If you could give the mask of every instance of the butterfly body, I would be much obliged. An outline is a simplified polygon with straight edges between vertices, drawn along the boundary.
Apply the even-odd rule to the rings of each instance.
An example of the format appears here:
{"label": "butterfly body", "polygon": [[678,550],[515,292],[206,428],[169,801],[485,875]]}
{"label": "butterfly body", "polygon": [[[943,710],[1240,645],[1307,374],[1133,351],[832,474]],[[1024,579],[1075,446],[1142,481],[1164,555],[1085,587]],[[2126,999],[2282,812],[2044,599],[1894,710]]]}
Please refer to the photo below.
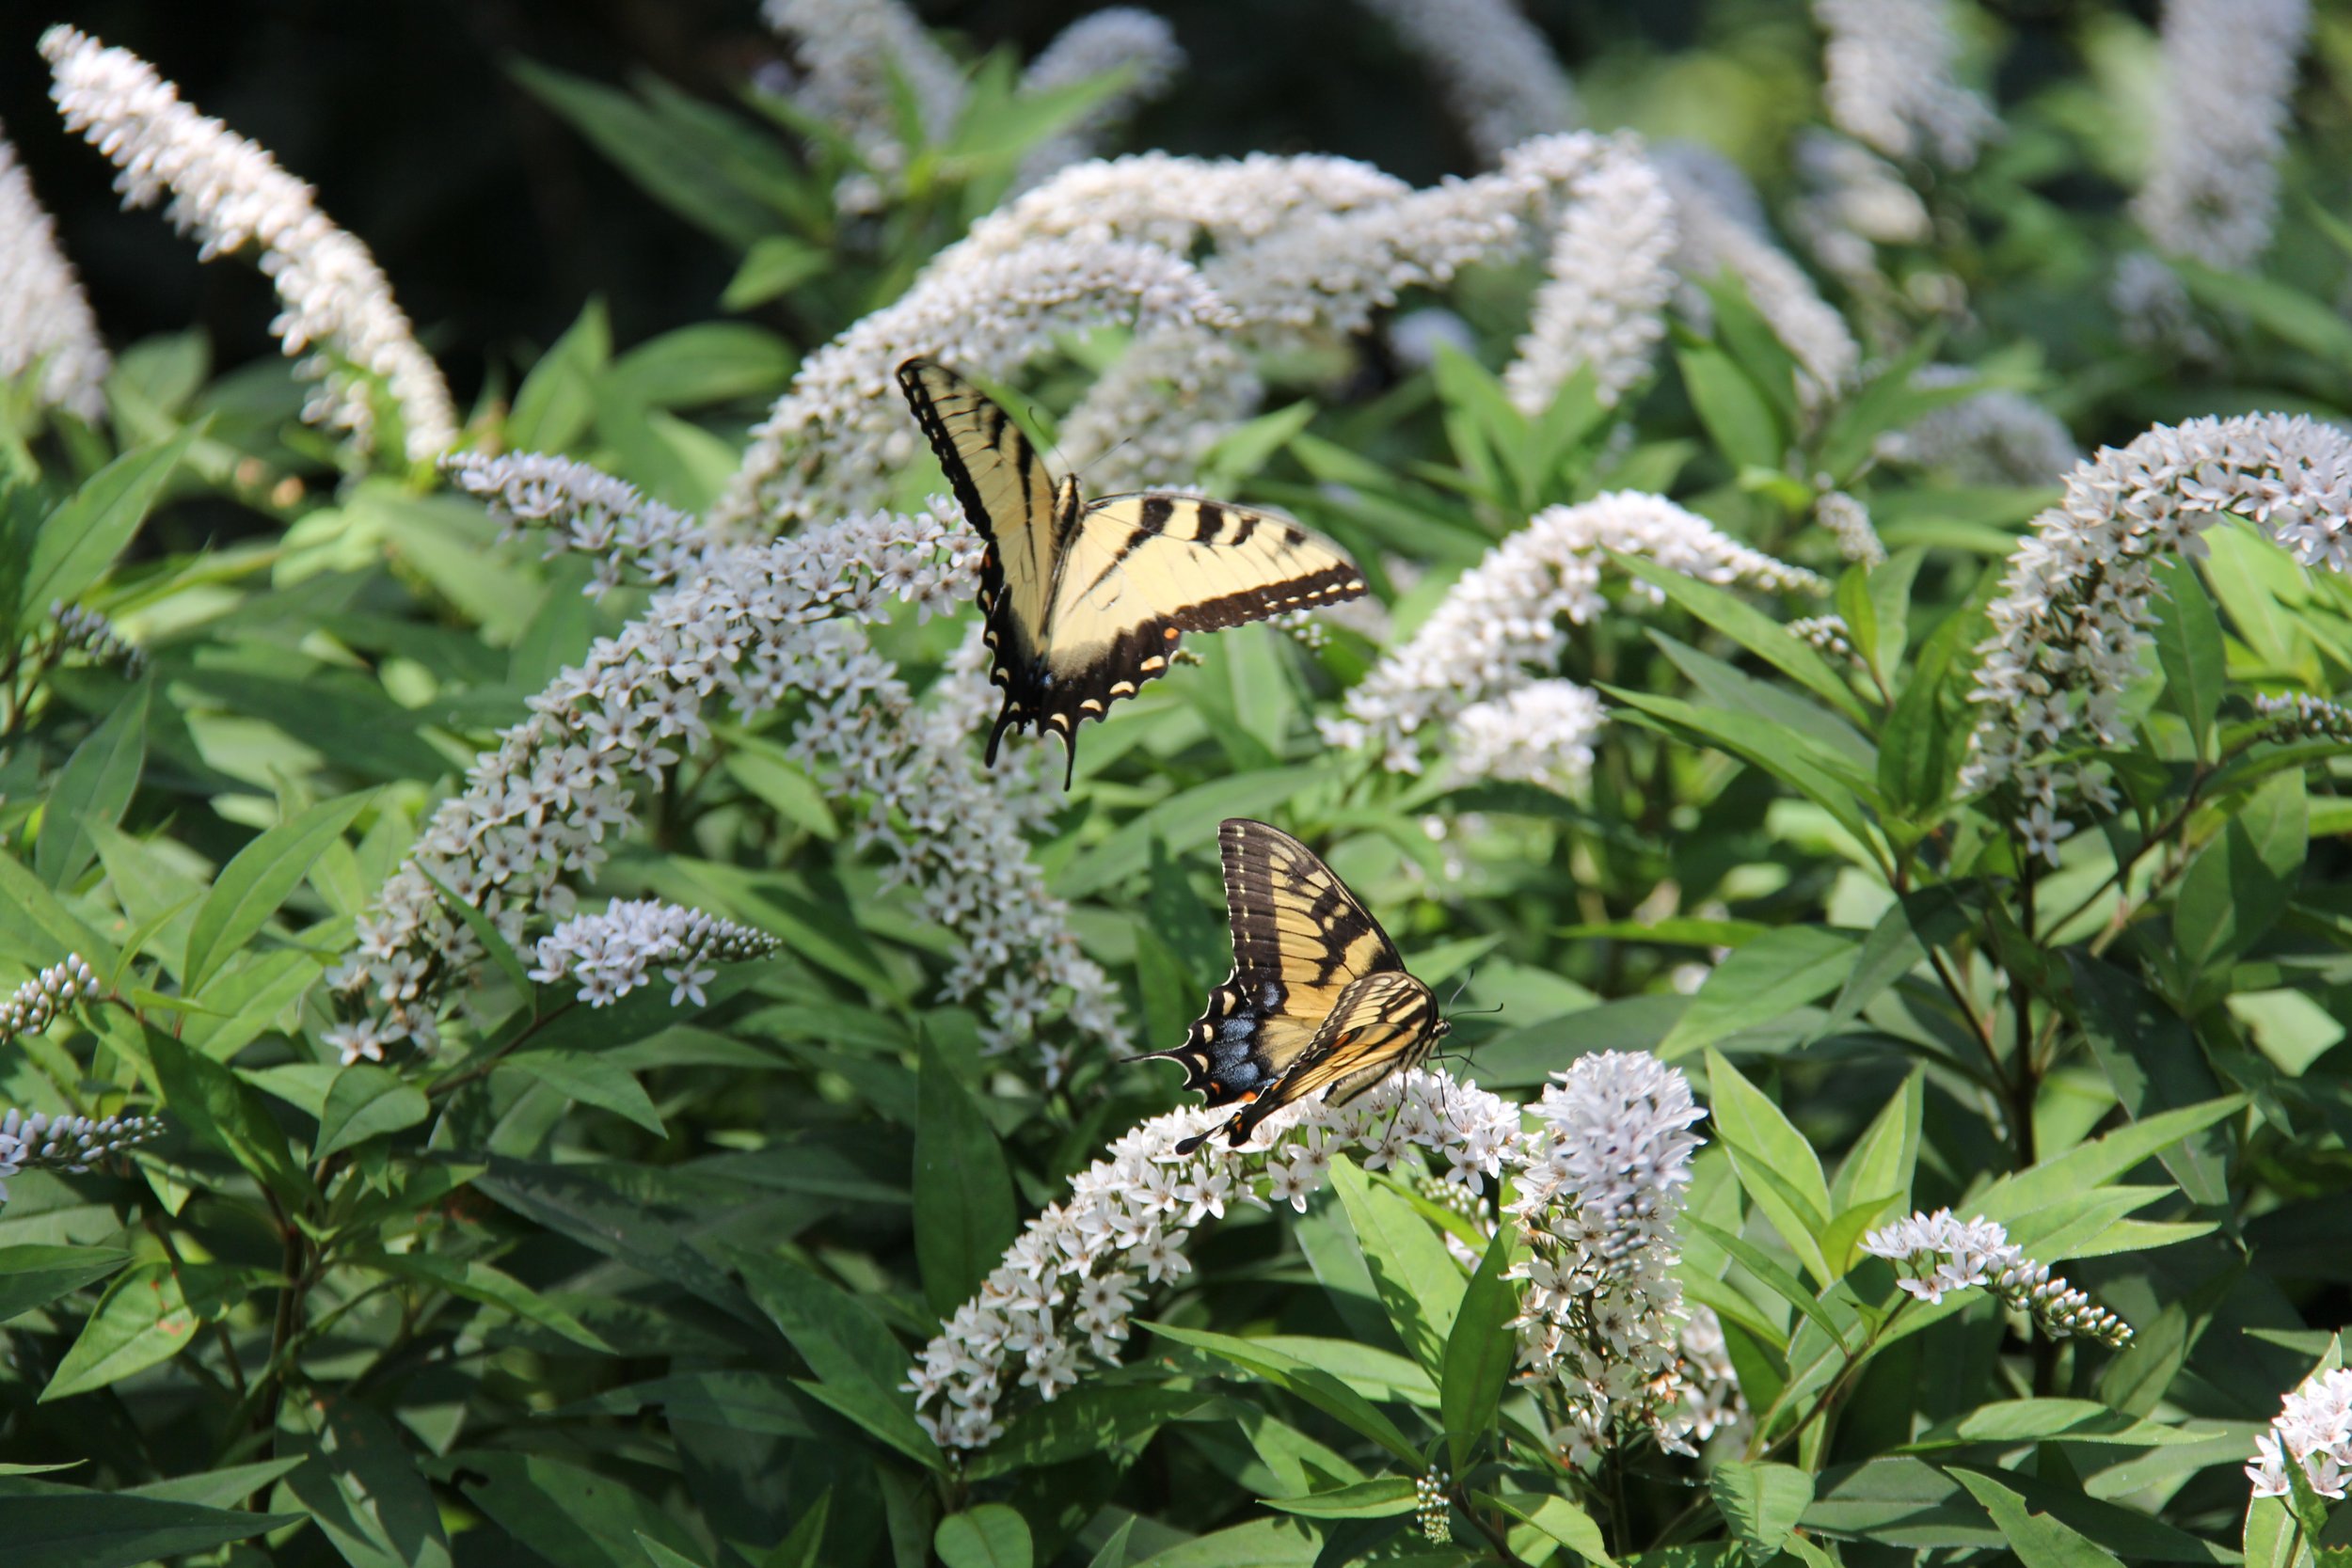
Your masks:
{"label": "butterfly body", "polygon": [[1220,846],[1236,961],[1232,975],[1214,991],[1183,1045],[1138,1059],[1173,1059],[1185,1069],[1187,1088],[1201,1090],[1209,1107],[1236,1106],[1229,1121],[1177,1147],[1184,1154],[1220,1131],[1237,1147],[1275,1110],[1322,1090],[1338,1105],[1423,1060],[1449,1030],[1428,988],[1406,971],[1396,949],[1378,924],[1323,862],[1295,839],[1262,822],[1230,818],[1220,827]]}
{"label": "butterfly body", "polygon": [[1085,500],[1074,476],[1057,478],[1008,412],[961,377],[933,361],[916,358],[900,365],[898,379],[966,516],[985,541],[979,594],[993,662],[990,679],[1006,694],[986,752],[992,765],[1007,729],[1050,730],[1062,736],[1074,773],[1075,729],[1167,671],[1184,632],[1217,629],[1362,594],[1365,579],[1345,553],[1279,515],[1186,496],[1144,492]]}

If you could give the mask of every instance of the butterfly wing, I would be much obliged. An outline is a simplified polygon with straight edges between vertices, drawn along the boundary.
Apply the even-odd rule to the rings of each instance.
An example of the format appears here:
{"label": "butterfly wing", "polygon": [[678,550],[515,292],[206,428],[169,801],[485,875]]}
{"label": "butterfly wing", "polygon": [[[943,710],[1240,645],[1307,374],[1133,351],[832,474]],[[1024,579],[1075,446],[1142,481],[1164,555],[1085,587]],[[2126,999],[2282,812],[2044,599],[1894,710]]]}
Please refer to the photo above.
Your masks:
{"label": "butterfly wing", "polygon": [[1328,1089],[1327,1102],[1342,1105],[1398,1072],[1418,1065],[1446,1032],[1432,992],[1422,982],[1399,969],[1370,974],[1350,984],[1314,1036],[1270,1089],[1241,1108],[1225,1125],[1229,1144],[1237,1147],[1247,1142],[1260,1121],[1279,1108]]}
{"label": "butterfly wing", "polygon": [[1245,1102],[1267,1093],[1308,1048],[1350,985],[1372,974],[1404,972],[1397,950],[1377,923],[1323,862],[1296,839],[1262,822],[1230,818],[1220,827],[1220,846],[1235,961],[1228,980],[1211,992],[1205,1008],[1183,1045],[1138,1059],[1173,1059],[1186,1070],[1185,1087],[1202,1091],[1210,1107]]}
{"label": "butterfly wing", "polygon": [[964,378],[932,360],[913,358],[898,366],[898,380],[968,520],[985,540],[979,597],[985,619],[985,639],[993,655],[991,679],[1008,694],[989,744],[986,759],[993,765],[1004,729],[1037,718],[1045,680],[1050,611],[1061,544],[1077,513],[1075,485],[1059,485],[1040,452],[1004,409]]}
{"label": "butterfly wing", "polygon": [[1104,499],[1085,507],[1057,561],[1044,657],[1047,678],[1040,721],[1073,745],[1075,727],[1166,672],[1184,631],[1210,631],[1362,595],[1367,584],[1355,562],[1334,545],[1278,514],[1191,497],[1141,492]]}

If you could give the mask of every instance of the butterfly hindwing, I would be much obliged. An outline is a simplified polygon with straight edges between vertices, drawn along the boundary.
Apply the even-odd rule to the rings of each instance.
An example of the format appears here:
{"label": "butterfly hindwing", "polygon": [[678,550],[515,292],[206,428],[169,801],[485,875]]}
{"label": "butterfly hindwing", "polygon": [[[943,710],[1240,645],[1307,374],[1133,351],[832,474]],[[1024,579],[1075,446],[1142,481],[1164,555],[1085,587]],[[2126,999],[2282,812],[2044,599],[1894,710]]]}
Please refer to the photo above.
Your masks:
{"label": "butterfly hindwing", "polygon": [[1006,728],[1049,729],[1062,736],[1073,769],[1076,729],[1167,670],[1183,632],[1213,630],[1361,595],[1366,582],[1353,562],[1335,546],[1279,515],[1185,496],[1138,492],[1082,504],[1074,480],[1057,480],[1007,413],[961,377],[930,360],[913,359],[900,366],[899,382],[971,522],[988,542],[981,594],[994,681],[1007,694],[988,749],[991,763]]}
{"label": "butterfly hindwing", "polygon": [[[1203,1091],[1208,1105],[1244,1107],[1227,1126],[1237,1144],[1268,1111],[1329,1085],[1348,1096],[1410,1060],[1444,1029],[1425,987],[1405,972],[1397,950],[1375,919],[1321,860],[1293,837],[1258,821],[1228,819],[1219,832],[1235,960],[1232,975],[1215,990],[1183,1045],[1152,1055],[1184,1065],[1187,1087]],[[1359,1020],[1360,1037],[1340,1045],[1329,1022],[1343,1015]],[[1396,1042],[1383,1049],[1374,1035]]]}

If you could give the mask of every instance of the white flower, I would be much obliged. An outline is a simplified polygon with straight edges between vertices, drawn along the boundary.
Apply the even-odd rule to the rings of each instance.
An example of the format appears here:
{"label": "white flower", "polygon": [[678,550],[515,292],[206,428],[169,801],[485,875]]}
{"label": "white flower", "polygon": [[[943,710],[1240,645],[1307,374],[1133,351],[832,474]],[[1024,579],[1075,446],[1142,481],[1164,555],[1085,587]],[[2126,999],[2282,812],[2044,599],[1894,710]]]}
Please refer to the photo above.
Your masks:
{"label": "white flower", "polygon": [[2339,1368],[2314,1374],[2283,1398],[2280,1414],[2258,1440],[2256,1459],[2245,1467],[2255,1497],[2287,1497],[2291,1491],[2285,1466],[2290,1460],[2302,1467],[2315,1493],[2333,1501],[2344,1498],[2346,1470],[2352,1470],[2352,1370]]}
{"label": "white flower", "polygon": [[906,86],[928,142],[943,141],[961,110],[966,91],[961,69],[929,35],[902,0],[765,0],[761,14],[770,27],[794,43],[802,74],[791,94],[799,105],[847,134],[874,166],[890,174],[903,167],[907,152],[899,143],[898,101],[893,77]]}
{"label": "white flower", "polygon": [[173,198],[166,214],[176,228],[198,236],[205,260],[253,245],[285,309],[271,326],[289,355],[307,355],[297,369],[325,384],[304,416],[349,431],[363,450],[373,441],[373,412],[367,377],[380,377],[400,410],[410,459],[428,458],[453,443],[456,415],[439,370],[422,350],[368,248],[316,210],[312,187],[286,173],[266,150],[180,101],[176,87],[137,56],[59,24],[43,33],[40,48],[56,74],[52,94],[69,129],[81,134],[122,169],[116,182],[128,207],[150,205],[168,190]]}
{"label": "white flower", "polygon": [[[1495,547],[1460,579],[1406,646],[1391,652],[1347,696],[1345,719],[1320,721],[1332,744],[1377,747],[1391,771],[1419,771],[1421,736],[1452,732],[1473,707],[1504,700],[1530,683],[1533,671],[1555,668],[1566,642],[1559,622],[1587,623],[1604,608],[1598,583],[1608,549],[1641,555],[1668,568],[1720,584],[1745,582],[1768,590],[1822,591],[1821,579],[1735,543],[1702,519],[1661,497],[1615,491],[1577,505],[1549,507]],[[1518,705],[1492,707],[1467,727],[1479,767],[1509,768],[1508,776],[1573,779],[1590,763],[1588,710],[1561,681]]]}
{"label": "white flower", "polygon": [[1591,368],[1601,405],[1612,406],[1650,373],[1664,331],[1663,309],[1674,287],[1671,264],[1677,246],[1674,202],[1657,171],[1629,140],[1613,144],[1570,183],[1565,211],[1552,241],[1547,281],[1535,293],[1529,326],[1502,380],[1515,404],[1526,414],[1540,414],[1577,370]]}
{"label": "white flower", "polygon": [[2309,0],[2166,0],[2162,23],[2164,76],[2153,159],[2132,211],[2146,233],[2161,248],[2224,270],[2243,269],[2257,260],[2269,244],[2276,209],[2277,166],[2298,62],[2311,30]]}
{"label": "white flower", "polygon": [[1563,789],[1582,784],[1596,759],[1594,747],[1606,719],[1599,699],[1592,690],[1564,679],[1537,679],[1497,698],[1470,705],[1455,715],[1451,729],[1453,749],[1450,763],[1454,776],[1462,780],[1525,781]]}
{"label": "white flower", "polygon": [[1820,495],[1815,503],[1815,519],[1834,535],[1844,559],[1868,566],[1880,564],[1887,558],[1885,550],[1872,525],[1867,509],[1861,501],[1846,492],[1834,490]]}
{"label": "white flower", "polygon": [[[1878,451],[1883,457],[1945,472],[1963,484],[2037,485],[2058,483],[2082,458],[2066,426],[2046,409],[2018,392],[1994,388],[1927,414],[1902,431],[1881,439]],[[1930,388],[1971,381],[1976,373],[1965,366],[1924,366],[1913,378],[1914,386]]]}
{"label": "white flower", "polygon": [[698,1006],[707,1001],[701,987],[717,974],[711,964],[744,961],[772,954],[781,944],[775,938],[697,910],[649,899],[615,901],[601,914],[577,916],[559,925],[537,943],[532,978],[541,983],[576,979],[591,1006],[608,1005],[648,982],[655,965],[673,987],[672,1006],[691,998]]}
{"label": "white flower", "polygon": [[1990,107],[1980,96],[1953,80],[1953,60],[1959,47],[1951,27],[1948,0],[1813,0],[1814,14],[1827,33],[1824,97],[1832,118],[1840,129],[1896,159],[1931,159],[1952,168],[1964,168],[1974,162],[1979,145],[1997,128]]}
{"label": "white flower", "polygon": [[104,990],[91,968],[78,954],[69,953],[62,960],[38,972],[0,1002],[0,1044],[44,1029],[73,1003],[97,998]]}
{"label": "white flower", "polygon": [[58,247],[51,218],[38,201],[11,144],[0,134],[0,377],[11,377],[40,368],[39,401],[44,405],[63,407],[86,420],[97,420],[104,411],[103,383],[112,365],[78,277]]}
{"label": "white flower", "polygon": [[1985,1289],[2009,1305],[2026,1312],[2052,1337],[2080,1336],[2120,1348],[2134,1337],[2130,1326],[2009,1243],[2004,1227],[1981,1217],[1962,1222],[1946,1208],[1931,1214],[1920,1212],[1868,1233],[1860,1243],[1862,1251],[1895,1261],[1900,1290],[1932,1305],[1957,1290]]}
{"label": "white flower", "polygon": [[28,1168],[49,1168],[78,1174],[96,1162],[158,1135],[163,1124],[159,1119],[142,1116],[110,1116],[103,1118],[71,1116],[53,1117],[42,1112],[27,1116],[14,1107],[0,1115],[0,1203],[8,1199],[7,1180]]}
{"label": "white flower", "polygon": [[1508,0],[1362,0],[1366,8],[1390,24],[1430,70],[1449,110],[1483,163],[1493,164],[1513,147],[1533,136],[1569,130],[1581,118],[1571,83],[1543,34]]}
{"label": "white flower", "polygon": [[443,459],[442,468],[459,488],[485,501],[490,516],[507,525],[510,535],[531,526],[546,530],[543,560],[572,552],[596,556],[613,571],[591,580],[584,592],[599,599],[627,573],[641,581],[666,585],[691,570],[705,546],[697,518],[643,496],[635,487],[582,462],[531,451],[493,456],[461,452]]}
{"label": "white flower", "polygon": [[2060,504],[2042,514],[2010,560],[2000,594],[1988,609],[1993,633],[1978,649],[1980,660],[1971,698],[1980,711],[1960,785],[1974,793],[2010,783],[2060,815],[2074,807],[2078,772],[2055,773],[2036,757],[2079,745],[2118,746],[2128,740],[2120,694],[2136,673],[2154,614],[2155,566],[2169,554],[2201,554],[2200,533],[2225,514],[2252,521],[2305,565],[2343,572],[2352,563],[2352,436],[2308,419],[2273,414],[2192,420],[2176,427],[2156,427],[2122,449],[2105,449],[2073,471]]}

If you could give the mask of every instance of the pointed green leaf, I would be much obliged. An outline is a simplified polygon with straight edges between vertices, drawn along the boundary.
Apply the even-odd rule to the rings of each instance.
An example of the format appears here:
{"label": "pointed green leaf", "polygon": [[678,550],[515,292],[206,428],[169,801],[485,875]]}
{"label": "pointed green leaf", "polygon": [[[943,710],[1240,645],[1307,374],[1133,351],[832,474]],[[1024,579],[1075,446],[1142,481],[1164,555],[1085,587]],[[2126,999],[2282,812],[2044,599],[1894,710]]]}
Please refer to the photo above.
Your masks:
{"label": "pointed green leaf", "polygon": [[2123,1568],[2122,1560],[2050,1514],[2031,1512],[2023,1496],[1989,1476],[1955,1467],[1949,1473],[1988,1511],[1997,1529],[2026,1568]]}
{"label": "pointed green leaf", "polygon": [[372,1138],[420,1124],[430,1115],[431,1106],[423,1093],[389,1070],[373,1063],[358,1062],[342,1069],[329,1088],[320,1119],[320,1138],[312,1157],[319,1160]]}
{"label": "pointed green leaf", "polygon": [[1418,1449],[1376,1407],[1328,1372],[1252,1340],[1146,1322],[1138,1324],[1163,1338],[1209,1353],[1282,1388],[1386,1449],[1393,1456],[1418,1469],[1422,1462]]}
{"label": "pointed green leaf", "polygon": [[253,937],[301,882],[330,843],[336,841],[373,796],[364,791],[317,803],[268,830],[245,846],[222,869],[190,926],[186,957],[181,971],[183,990],[194,994],[233,952]]}
{"label": "pointed green leaf", "polygon": [[201,425],[190,427],[161,445],[135,449],[115,459],[83,484],[42,522],[26,563],[19,603],[20,616],[26,621],[44,615],[52,602],[71,603],[100,578],[130,541],[156,501],[177,466],[202,431]]}
{"label": "pointed green leaf", "polygon": [[1003,1504],[984,1503],[965,1512],[945,1516],[936,1528],[932,1544],[946,1568],[1034,1568],[1034,1547],[1027,1523],[1017,1511]]}
{"label": "pointed green leaf", "polygon": [[1000,1142],[972,1094],[926,1033],[918,1055],[918,1117],[914,1150],[915,1252],[928,1301],[943,1320],[974,1295],[1018,1233],[1019,1222],[1010,1172]]}
{"label": "pointed green leaf", "polygon": [[1447,1340],[1454,1328],[1465,1290],[1462,1271],[1431,1227],[1409,1204],[1384,1186],[1377,1186],[1345,1155],[1333,1156],[1331,1179],[1347,1211],[1377,1291],[1402,1341],[1432,1376],[1442,1375]]}
{"label": "pointed green leaf", "polygon": [[130,1261],[130,1253],[115,1247],[87,1247],[41,1244],[0,1246],[0,1323],[33,1308],[44,1306],[117,1273]]}
{"label": "pointed green leaf", "polygon": [[495,1075],[519,1075],[531,1078],[574,1101],[616,1113],[660,1137],[668,1136],[660,1114],[632,1071],[600,1054],[561,1050],[540,1050],[518,1053],[498,1063]]}
{"label": "pointed green leaf", "polygon": [[145,758],[146,725],[152,683],[142,681],[73,752],[46,797],[33,862],[36,872],[47,887],[63,889],[77,879],[97,855],[97,832],[118,826],[134,798]]}
{"label": "pointed green leaf", "polygon": [[1779,927],[1735,949],[1709,972],[1692,1002],[1656,1048],[1659,1055],[1669,1059],[1768,1022],[1829,993],[1848,979],[1855,965],[1855,943],[1850,935],[1820,927]]}
{"label": "pointed green leaf", "polygon": [[1812,1476],[1789,1465],[1772,1463],[1727,1462],[1717,1466],[1708,1482],[1716,1505],[1751,1562],[1758,1568],[1779,1554],[1816,1494]]}
{"label": "pointed green leaf", "polygon": [[1446,1343],[1441,1380],[1441,1409],[1453,1474],[1467,1475],[1471,1455],[1485,1433],[1494,1424],[1502,1396],[1516,1360],[1517,1338],[1507,1324],[1518,1312],[1518,1286],[1503,1276],[1513,1258],[1516,1227],[1507,1224],[1499,1228],[1466,1290]]}

